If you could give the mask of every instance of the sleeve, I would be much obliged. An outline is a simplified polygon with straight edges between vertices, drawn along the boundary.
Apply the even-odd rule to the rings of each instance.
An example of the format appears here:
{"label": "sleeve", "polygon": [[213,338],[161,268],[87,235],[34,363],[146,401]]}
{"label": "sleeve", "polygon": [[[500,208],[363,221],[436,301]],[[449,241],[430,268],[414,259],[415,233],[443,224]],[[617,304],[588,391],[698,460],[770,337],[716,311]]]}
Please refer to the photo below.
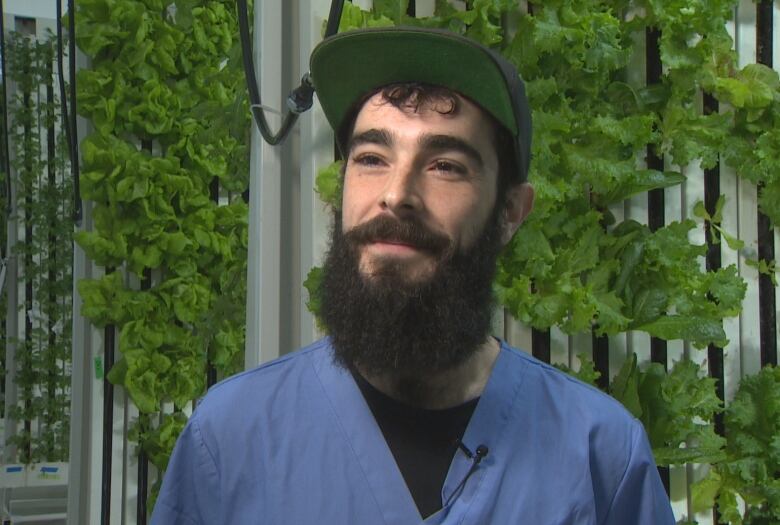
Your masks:
{"label": "sleeve", "polygon": [[638,421],[634,420],[631,447],[628,464],[620,481],[602,525],[674,525],[675,521],[670,502],[660,478],[652,454],[650,446],[643,428]]}
{"label": "sleeve", "polygon": [[203,440],[196,411],[190,419],[175,446],[167,469],[164,475],[162,486],[151,517],[151,525],[209,525],[220,523],[220,506],[219,476],[214,458]]}

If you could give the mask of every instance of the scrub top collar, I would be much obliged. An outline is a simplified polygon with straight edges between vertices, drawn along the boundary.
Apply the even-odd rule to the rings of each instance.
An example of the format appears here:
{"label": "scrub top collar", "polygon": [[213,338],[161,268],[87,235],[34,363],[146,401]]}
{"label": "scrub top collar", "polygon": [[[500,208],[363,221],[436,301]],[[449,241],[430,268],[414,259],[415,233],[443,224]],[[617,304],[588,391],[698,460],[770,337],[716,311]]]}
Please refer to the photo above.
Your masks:
{"label": "scrub top collar", "polygon": [[[501,348],[488,381],[461,441],[473,453],[481,444],[488,448],[488,453],[449,504],[424,521],[420,515],[399,469],[382,433],[351,374],[334,363],[332,351],[312,353],[315,369],[347,442],[351,447],[386,525],[408,525],[412,523],[423,523],[437,525],[462,522],[472,504],[490,483],[489,476],[492,469],[498,475],[501,469],[496,467],[512,448],[505,431],[511,414],[515,411],[526,363],[519,370],[515,357],[501,341]],[[442,502],[446,502],[467,475],[474,461],[459,449],[450,466],[442,491]],[[513,366],[508,366],[508,360],[514,360]]]}

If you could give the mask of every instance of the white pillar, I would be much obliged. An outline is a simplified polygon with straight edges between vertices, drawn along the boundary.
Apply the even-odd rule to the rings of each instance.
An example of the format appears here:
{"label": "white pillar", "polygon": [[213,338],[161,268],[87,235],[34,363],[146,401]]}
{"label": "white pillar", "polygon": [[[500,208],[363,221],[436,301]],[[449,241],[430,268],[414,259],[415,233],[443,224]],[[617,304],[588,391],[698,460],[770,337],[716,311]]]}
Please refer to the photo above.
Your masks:
{"label": "white pillar", "polygon": [[[301,226],[300,241],[300,281],[304,281],[312,267],[321,265],[327,245],[330,214],[314,190],[317,172],[333,161],[334,142],[332,132],[323,112],[315,96],[315,103],[311,110],[303,115],[300,122],[301,151],[300,168],[300,222]],[[321,39],[323,24],[329,14],[330,0],[301,0],[300,9],[300,61],[302,69],[308,70],[310,53]],[[306,305],[308,295],[306,290],[302,291],[299,305],[300,327],[299,337],[302,345],[310,343],[320,336],[313,317]]]}
{"label": "white pillar", "polygon": [[[248,254],[246,343],[245,367],[250,368],[279,356],[280,320],[280,259],[279,255],[281,202],[281,150],[264,142],[253,121],[250,161],[249,241]],[[282,40],[282,0],[266,0],[255,4],[254,17],[254,59],[263,105],[278,111],[283,110],[282,83],[282,50],[279,44]],[[266,109],[267,119],[272,130],[277,131],[281,123],[281,116]]]}

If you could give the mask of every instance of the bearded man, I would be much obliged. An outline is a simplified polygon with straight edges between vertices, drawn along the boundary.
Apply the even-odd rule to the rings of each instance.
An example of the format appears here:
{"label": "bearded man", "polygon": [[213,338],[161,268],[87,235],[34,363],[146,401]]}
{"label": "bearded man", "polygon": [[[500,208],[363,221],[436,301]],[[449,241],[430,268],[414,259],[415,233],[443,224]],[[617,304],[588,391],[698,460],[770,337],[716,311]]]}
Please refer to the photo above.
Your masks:
{"label": "bearded man", "polygon": [[321,312],[330,337],[285,357],[229,379],[212,388],[192,416],[174,451],[151,522],[160,524],[511,524],[674,524],[674,519],[642,427],[616,401],[491,336],[492,282],[497,256],[532,209],[534,191],[526,181],[530,158],[531,122],[522,82],[511,64],[487,48],[449,32],[408,28],[385,28],[340,34],[325,40],[312,52],[311,76],[344,158],[342,206],[335,212],[331,243],[324,269]]}

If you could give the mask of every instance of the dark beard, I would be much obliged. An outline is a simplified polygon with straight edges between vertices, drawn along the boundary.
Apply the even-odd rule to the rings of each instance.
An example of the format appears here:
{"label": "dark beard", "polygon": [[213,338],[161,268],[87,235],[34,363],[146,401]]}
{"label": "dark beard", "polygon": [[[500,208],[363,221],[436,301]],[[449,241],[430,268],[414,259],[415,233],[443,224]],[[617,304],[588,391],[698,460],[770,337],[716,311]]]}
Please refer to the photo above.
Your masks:
{"label": "dark beard", "polygon": [[[439,237],[415,220],[375,219],[343,234],[340,213],[336,214],[331,239],[331,246],[326,258],[321,291],[322,319],[331,337],[337,363],[351,370],[358,368],[365,374],[385,375],[416,384],[431,374],[452,369],[465,362],[486,340],[490,332],[493,302],[492,286],[497,256],[501,249],[499,211],[497,206],[483,232],[473,246],[465,251],[452,253],[448,239]],[[370,279],[360,274],[358,246],[372,239],[389,239],[405,242],[430,252],[438,261],[434,275],[421,282],[409,282],[401,262],[384,263]]]}

